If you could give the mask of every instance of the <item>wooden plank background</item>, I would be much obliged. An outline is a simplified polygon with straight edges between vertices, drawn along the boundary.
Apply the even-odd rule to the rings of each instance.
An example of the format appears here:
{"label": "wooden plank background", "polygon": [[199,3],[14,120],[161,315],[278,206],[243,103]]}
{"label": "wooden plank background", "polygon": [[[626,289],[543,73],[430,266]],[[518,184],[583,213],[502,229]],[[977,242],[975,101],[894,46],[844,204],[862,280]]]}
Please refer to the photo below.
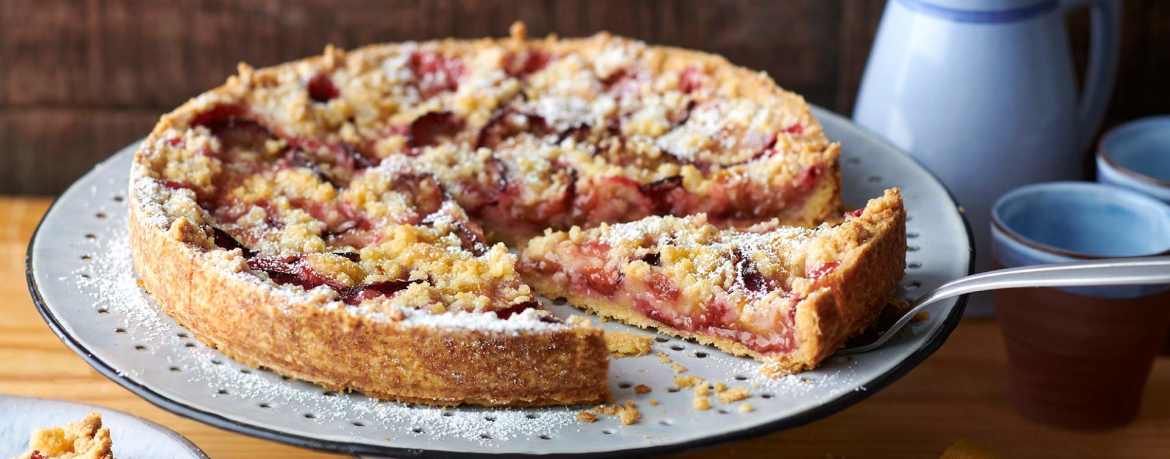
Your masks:
{"label": "wooden plank background", "polygon": [[[264,66],[319,53],[328,42],[348,48],[376,42],[504,35],[512,20],[525,20],[533,36],[554,32],[568,37],[606,30],[656,43],[701,49],[722,54],[737,64],[768,71],[781,85],[804,95],[810,101],[849,115],[885,2],[874,0],[560,0],[198,0],[0,0],[0,194],[56,194],[98,161],[149,131],[158,116],[204,90],[222,83],[239,61]],[[1170,2],[1162,0],[1124,0],[1125,26],[1119,77],[1107,125],[1150,114],[1170,112]],[[1088,15],[1081,12],[1068,20],[1076,61],[1083,67],[1088,37]]]}

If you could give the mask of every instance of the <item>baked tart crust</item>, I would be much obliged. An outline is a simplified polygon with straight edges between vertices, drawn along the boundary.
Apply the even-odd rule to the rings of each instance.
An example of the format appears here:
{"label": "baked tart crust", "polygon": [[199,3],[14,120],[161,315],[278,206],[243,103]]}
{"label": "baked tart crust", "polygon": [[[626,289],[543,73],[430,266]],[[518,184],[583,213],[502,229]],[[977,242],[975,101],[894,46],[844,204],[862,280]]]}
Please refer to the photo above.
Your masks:
{"label": "baked tart crust", "polygon": [[[131,177],[129,225],[133,260],[144,285],[161,307],[202,341],[239,361],[340,390],[356,390],[373,397],[422,403],[527,406],[603,402],[611,398],[607,388],[608,355],[601,330],[583,318],[559,319],[543,309],[503,243],[519,248],[544,231],[636,221],[660,215],[703,215],[707,224],[728,227],[759,224],[813,226],[830,218],[839,207],[838,145],[829,142],[801,97],[781,89],[766,75],[733,66],[723,58],[699,52],[655,46],[602,33],[588,38],[527,40],[520,25],[511,38],[375,45],[347,52],[330,47],[321,56],[258,70],[241,64],[240,74],[164,116],[136,154]],[[857,328],[852,317],[830,317],[829,312],[861,306],[851,297],[843,307],[816,306],[807,320],[842,321],[820,325],[821,330]],[[871,264],[891,273],[903,263],[891,242]],[[842,302],[841,293],[826,292],[805,301],[811,304]],[[814,356],[799,357],[810,367],[835,340],[836,332]],[[561,297],[538,280],[530,280],[542,292]]]}

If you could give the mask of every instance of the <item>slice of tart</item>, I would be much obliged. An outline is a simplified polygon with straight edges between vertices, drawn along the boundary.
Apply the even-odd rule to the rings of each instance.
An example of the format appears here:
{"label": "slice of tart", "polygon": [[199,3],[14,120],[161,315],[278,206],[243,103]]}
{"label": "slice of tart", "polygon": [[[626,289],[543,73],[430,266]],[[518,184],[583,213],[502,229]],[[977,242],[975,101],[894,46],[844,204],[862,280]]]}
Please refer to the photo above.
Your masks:
{"label": "slice of tart", "polygon": [[29,450],[13,459],[113,459],[111,439],[109,429],[102,426],[102,420],[99,413],[93,412],[80,421],[69,423],[63,427],[38,428],[32,433],[29,443]]}
{"label": "slice of tart", "polygon": [[752,356],[768,363],[767,369],[776,372],[796,372],[812,368],[856,334],[872,324],[891,297],[905,270],[905,215],[899,190],[893,188],[861,209],[847,215],[841,224],[808,229],[782,226],[773,221],[742,229],[718,229],[709,224],[706,216],[654,217],[631,223],[603,225],[593,229],[552,232],[531,241],[522,254],[521,273],[539,294],[567,297],[571,304],[624,322],[712,344],[729,353]]}

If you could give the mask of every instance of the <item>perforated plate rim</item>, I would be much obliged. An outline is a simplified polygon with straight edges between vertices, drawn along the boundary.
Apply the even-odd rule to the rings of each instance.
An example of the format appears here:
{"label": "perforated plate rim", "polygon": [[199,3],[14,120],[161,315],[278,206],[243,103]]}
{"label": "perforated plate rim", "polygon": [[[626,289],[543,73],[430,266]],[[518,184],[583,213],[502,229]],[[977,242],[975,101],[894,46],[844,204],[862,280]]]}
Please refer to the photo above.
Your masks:
{"label": "perforated plate rim", "polygon": [[[42,295],[34,271],[34,251],[44,218],[31,239],[26,257],[26,275],[31,296],[37,308],[56,335],[100,373],[156,405],[180,415],[224,429],[291,445],[353,454],[386,455],[398,457],[434,457],[455,458],[488,456],[501,458],[510,457],[618,457],[675,452],[691,448],[706,447],[762,435],[802,425],[830,415],[864,399],[900,378],[938,349],[958,324],[967,300],[966,296],[958,298],[930,337],[924,338],[920,346],[884,372],[857,385],[857,389],[833,395],[823,403],[785,417],[757,423],[742,429],[680,441],[640,445],[633,448],[563,453],[492,452],[486,447],[479,451],[458,451],[411,448],[326,439],[290,433],[262,426],[257,422],[249,423],[231,419],[219,413],[177,401],[165,393],[155,391],[133,377],[120,372],[110,363],[98,357],[77,338],[71,335],[52,311]],[[968,262],[967,275],[974,272],[974,252],[970,227],[950,192],[924,167],[884,141],[840,116],[814,106],[813,113],[826,127],[826,132],[835,129],[849,130],[851,135],[867,143],[879,144],[882,149],[907,157],[917,167],[925,171],[935,186],[945,192],[966,232]],[[84,184],[92,172],[76,182],[74,188]],[[46,216],[50,216],[59,203],[55,201]]]}

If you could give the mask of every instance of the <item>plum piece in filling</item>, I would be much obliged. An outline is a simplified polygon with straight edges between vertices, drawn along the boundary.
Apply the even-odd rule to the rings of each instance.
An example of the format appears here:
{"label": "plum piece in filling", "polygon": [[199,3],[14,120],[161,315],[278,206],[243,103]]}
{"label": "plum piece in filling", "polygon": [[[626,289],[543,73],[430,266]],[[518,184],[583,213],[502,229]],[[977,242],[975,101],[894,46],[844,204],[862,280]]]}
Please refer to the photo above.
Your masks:
{"label": "plum piece in filling", "polygon": [[900,193],[895,189],[872,201],[859,213],[850,213],[838,226],[823,225],[813,229],[780,226],[775,220],[742,230],[715,228],[702,214],[686,217],[650,217],[637,222],[552,233],[532,240],[521,255],[520,272],[539,294],[567,296],[574,305],[642,327],[656,327],[660,332],[694,338],[736,355],[748,355],[769,363],[778,372],[794,372],[812,368],[851,337],[872,324],[889,300],[904,270],[878,268],[905,265],[901,259],[905,249],[905,216]]}

